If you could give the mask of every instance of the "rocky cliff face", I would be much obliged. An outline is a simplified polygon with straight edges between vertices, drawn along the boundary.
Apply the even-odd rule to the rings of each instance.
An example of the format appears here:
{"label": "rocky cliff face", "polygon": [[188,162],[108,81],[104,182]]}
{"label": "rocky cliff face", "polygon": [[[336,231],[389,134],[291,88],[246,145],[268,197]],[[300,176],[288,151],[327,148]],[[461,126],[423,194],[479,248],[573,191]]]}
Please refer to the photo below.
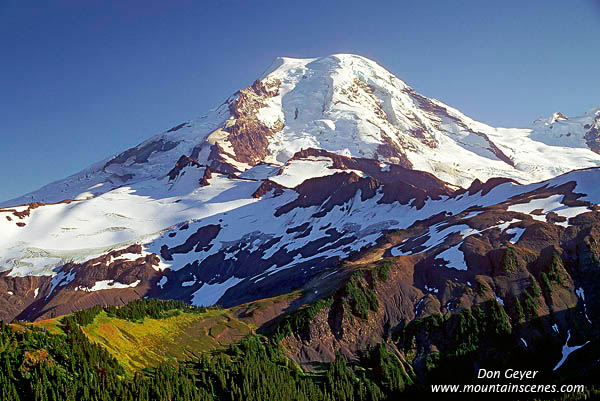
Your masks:
{"label": "rocky cliff face", "polygon": [[[451,371],[462,373],[460,380],[472,380],[479,366],[507,369],[513,365],[541,371],[541,383],[557,373],[564,378],[598,370],[597,357],[598,309],[596,293],[600,263],[598,252],[599,215],[596,206],[579,201],[572,182],[560,185],[540,187],[530,192],[512,197],[509,201],[449,216],[439,215],[435,218],[417,222],[407,229],[390,231],[369,250],[345,262],[338,270],[346,272],[336,288],[322,294],[321,300],[284,318],[278,329],[288,354],[309,370],[320,363],[333,361],[339,351],[349,360],[364,363],[377,344],[386,343],[404,364],[407,376],[420,383],[455,377]],[[544,208],[532,209],[531,202],[559,196],[575,207],[590,207],[589,211],[559,223],[555,215]],[[574,355],[569,361],[572,371],[564,367],[566,344],[572,348],[585,344],[590,354]],[[437,231],[443,235],[442,239],[433,243],[429,242]],[[525,217],[523,203],[529,204],[531,212]]]}

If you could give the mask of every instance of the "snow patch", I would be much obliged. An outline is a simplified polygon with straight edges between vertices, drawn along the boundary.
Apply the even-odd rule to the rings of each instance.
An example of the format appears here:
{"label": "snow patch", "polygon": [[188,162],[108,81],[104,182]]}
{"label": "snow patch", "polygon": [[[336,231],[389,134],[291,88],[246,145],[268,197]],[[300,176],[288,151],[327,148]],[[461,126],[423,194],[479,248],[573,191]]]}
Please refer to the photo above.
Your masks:
{"label": "snow patch", "polygon": [[88,288],[88,287],[79,286],[74,290],[78,291],[79,290],[87,292],[91,292],[103,290],[114,289],[133,288],[140,284],[141,280],[137,280],[131,284],[127,284],[116,282],[113,280],[103,280],[95,282],[94,286]]}
{"label": "snow patch", "polygon": [[[553,212],[562,217],[565,217],[567,220],[580,214],[590,211],[589,208],[584,206],[570,207],[561,203],[561,202],[565,195],[556,194],[546,198],[529,200],[529,202],[510,205],[506,210],[510,212],[512,211],[530,215],[533,219],[546,222],[546,214]],[[542,214],[540,215],[531,213],[536,210],[541,208]],[[568,221],[560,223],[556,223],[564,226],[568,226]]]}
{"label": "snow patch", "polygon": [[504,232],[511,235],[513,235],[513,237],[508,241],[512,243],[512,244],[516,244],[526,230],[525,228],[514,227],[509,229],[508,229]]}
{"label": "snow patch", "polygon": [[493,294],[495,298],[500,305],[504,307],[504,302],[502,298],[501,298],[494,292]]}
{"label": "snow patch", "polygon": [[458,247],[462,244],[458,244],[436,255],[436,258],[442,259],[446,261],[446,268],[453,268],[459,270],[467,270],[466,261],[464,257],[464,253]]}
{"label": "snow patch", "polygon": [[581,298],[583,305],[584,312],[584,316],[585,316],[587,321],[591,324],[592,324],[592,322],[589,317],[587,313],[587,308],[585,300],[585,296],[584,291],[582,287],[580,287],[576,289],[576,294]]}
{"label": "snow patch", "polygon": [[211,284],[204,283],[201,288],[196,291],[192,294],[192,304],[196,306],[210,306],[215,304],[225,293],[228,289],[236,285],[243,280],[232,276],[232,277],[221,283]]}
{"label": "snow patch", "polygon": [[426,291],[430,292],[435,293],[437,294],[439,291],[439,289],[434,287],[430,287],[427,285],[424,286],[424,287]]}
{"label": "snow patch", "polygon": [[353,172],[361,176],[365,176],[362,171],[354,170],[342,170],[332,168],[333,162],[330,158],[324,158],[308,157],[310,158],[299,160],[291,160],[287,165],[283,167],[280,174],[268,178],[272,181],[288,188],[293,188],[299,185],[307,179],[328,176],[340,172],[348,173]]}
{"label": "snow patch", "polygon": [[553,369],[553,371],[556,371],[566,360],[570,354],[586,345],[591,341],[587,340],[584,344],[576,346],[570,347],[568,344],[570,337],[570,331],[569,329],[567,339],[565,343],[562,348],[562,357],[560,361],[558,363]]}
{"label": "snow patch", "polygon": [[164,286],[168,281],[168,277],[166,276],[162,276],[160,280],[157,282],[157,286],[159,286],[162,290]]}

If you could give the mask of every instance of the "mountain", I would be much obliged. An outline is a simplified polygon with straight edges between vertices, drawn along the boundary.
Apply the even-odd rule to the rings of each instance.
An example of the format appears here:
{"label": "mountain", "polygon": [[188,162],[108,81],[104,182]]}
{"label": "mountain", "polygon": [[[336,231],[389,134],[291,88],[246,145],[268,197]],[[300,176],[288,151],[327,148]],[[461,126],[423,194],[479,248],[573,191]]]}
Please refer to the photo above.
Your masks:
{"label": "mountain", "polygon": [[[302,149],[315,148],[350,157],[371,158],[430,173],[451,184],[466,187],[475,179],[484,180],[499,176],[511,178],[525,184],[551,178],[574,169],[598,166],[600,162],[600,107],[590,111],[583,116],[568,118],[557,112],[551,118],[540,118],[528,129],[494,128],[471,119],[460,112],[436,100],[425,97],[373,61],[354,55],[335,55],[317,59],[278,58],[262,77],[249,87],[239,91],[208,113],[194,120],[184,122],[124,152],[98,163],[79,173],[34,192],[0,205],[9,206],[34,202],[58,202],[67,199],[83,199],[105,193],[115,188],[146,180],[164,178],[181,156],[186,155],[214,169],[226,172],[243,172],[263,162],[278,168]],[[256,175],[259,169],[246,173]],[[257,177],[269,175],[263,171]]]}
{"label": "mountain", "polygon": [[[464,344],[445,339],[440,333],[477,316],[480,323],[490,316],[508,350],[520,346],[519,357],[546,350],[536,369],[560,368],[573,348],[584,344],[596,356],[599,315],[600,223],[600,107],[576,118],[558,114],[536,120],[529,129],[492,128],[417,92],[373,61],[354,55],[335,55],[316,59],[278,58],[261,78],[200,118],[182,123],[138,145],[70,177],[0,205],[0,320],[44,320],[97,305],[121,305],[140,298],[176,299],[196,305],[236,307],[236,318],[247,319],[260,331],[278,330],[289,357],[305,368],[335,360],[338,351],[351,361],[384,341],[391,344],[402,361],[422,380],[434,355],[451,355]],[[487,338],[478,337],[478,361],[494,360]],[[597,359],[578,357],[577,366],[587,372],[597,369]],[[257,307],[255,301],[280,296],[286,300]]]}

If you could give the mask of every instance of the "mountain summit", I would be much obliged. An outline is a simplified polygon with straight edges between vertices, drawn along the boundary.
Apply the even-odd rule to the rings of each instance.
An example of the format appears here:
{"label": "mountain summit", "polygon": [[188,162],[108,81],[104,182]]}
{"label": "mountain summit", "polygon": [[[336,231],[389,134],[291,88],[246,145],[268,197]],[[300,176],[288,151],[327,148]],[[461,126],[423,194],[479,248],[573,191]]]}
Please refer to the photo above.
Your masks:
{"label": "mountain summit", "polygon": [[202,164],[227,172],[240,173],[260,163],[281,166],[297,152],[309,148],[321,149],[344,156],[369,158],[431,173],[450,184],[468,187],[475,178],[484,181],[490,178],[500,176],[527,183],[543,180],[574,169],[600,165],[600,108],[594,109],[583,116],[567,119],[558,112],[548,119],[540,119],[529,129],[494,128],[469,118],[459,111],[436,100],[423,96],[375,62],[357,55],[340,54],[310,59],[277,58],[264,75],[250,86],[235,93],[206,115],[180,124],[138,145],[66,179],[19,198],[3,203],[9,205],[32,202],[57,202],[66,199],[84,199],[123,185],[163,176],[169,172],[181,155],[187,155]]}

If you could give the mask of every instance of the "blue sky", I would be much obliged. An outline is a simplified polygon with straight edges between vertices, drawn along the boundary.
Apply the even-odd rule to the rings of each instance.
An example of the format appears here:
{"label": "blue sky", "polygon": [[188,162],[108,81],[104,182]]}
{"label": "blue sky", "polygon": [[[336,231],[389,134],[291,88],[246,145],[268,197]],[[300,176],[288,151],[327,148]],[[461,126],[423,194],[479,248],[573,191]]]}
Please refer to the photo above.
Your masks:
{"label": "blue sky", "polygon": [[277,56],[315,57],[336,53],[357,53],[375,60],[422,93],[441,100],[480,121],[501,126],[526,126],[537,117],[559,110],[567,115],[578,115],[600,104],[600,0],[483,2],[479,1],[258,1],[108,1],[78,0],[34,1],[0,0],[0,200],[9,199],[71,174],[211,108],[233,92],[252,83]]}

